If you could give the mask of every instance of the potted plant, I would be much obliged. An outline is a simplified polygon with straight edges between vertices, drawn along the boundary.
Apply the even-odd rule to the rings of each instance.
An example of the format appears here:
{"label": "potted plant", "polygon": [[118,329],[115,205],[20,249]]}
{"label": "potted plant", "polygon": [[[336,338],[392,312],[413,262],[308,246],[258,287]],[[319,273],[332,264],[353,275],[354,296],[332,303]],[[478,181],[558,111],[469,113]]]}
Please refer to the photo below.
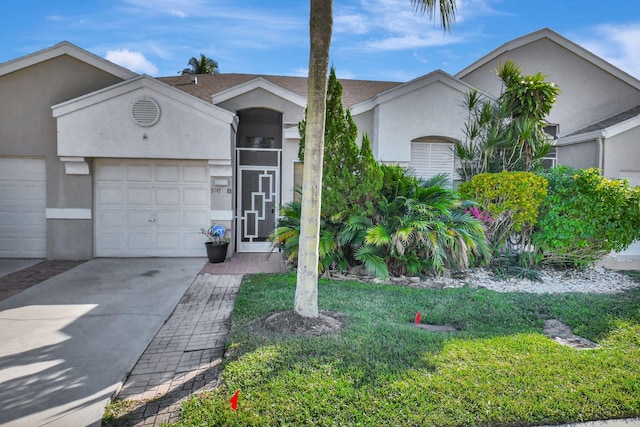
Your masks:
{"label": "potted plant", "polygon": [[215,225],[208,228],[202,228],[201,231],[207,238],[205,245],[209,262],[214,263],[219,263],[225,261],[230,240],[229,238],[225,237],[226,229],[220,225]]}

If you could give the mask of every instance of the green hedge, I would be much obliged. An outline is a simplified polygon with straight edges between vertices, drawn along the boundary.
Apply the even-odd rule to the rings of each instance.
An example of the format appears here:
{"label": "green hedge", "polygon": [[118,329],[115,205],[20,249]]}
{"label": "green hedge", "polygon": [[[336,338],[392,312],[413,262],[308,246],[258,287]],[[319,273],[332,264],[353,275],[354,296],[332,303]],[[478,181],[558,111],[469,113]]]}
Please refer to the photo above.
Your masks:
{"label": "green hedge", "polygon": [[474,176],[470,181],[460,184],[459,191],[463,197],[475,201],[491,218],[486,222],[487,236],[494,249],[498,249],[509,235],[515,233],[522,234],[525,238],[529,236],[538,218],[539,212],[547,194],[547,179],[529,172],[512,172],[505,171],[498,173],[485,173]]}
{"label": "green hedge", "polygon": [[542,208],[538,228],[531,238],[539,252],[544,253],[544,260],[548,263],[583,265],[589,264],[611,251],[620,251],[625,249],[635,240],[640,238],[640,187],[632,188],[626,180],[609,179],[601,176],[598,169],[577,170],[566,167],[560,167],[539,173],[549,181],[549,193]]}

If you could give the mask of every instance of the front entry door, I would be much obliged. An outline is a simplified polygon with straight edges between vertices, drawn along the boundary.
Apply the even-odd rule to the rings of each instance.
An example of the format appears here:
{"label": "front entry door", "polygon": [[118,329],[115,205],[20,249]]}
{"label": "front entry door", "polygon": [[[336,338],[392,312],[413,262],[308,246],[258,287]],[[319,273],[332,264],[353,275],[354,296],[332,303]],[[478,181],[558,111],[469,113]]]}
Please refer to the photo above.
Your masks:
{"label": "front entry door", "polygon": [[[270,250],[269,236],[275,228],[279,204],[279,193],[280,169],[279,165],[280,151],[238,150],[237,178],[238,177],[237,211],[239,215],[237,219],[238,252],[266,252]],[[267,166],[244,164],[243,159],[263,159],[267,157],[273,157],[277,166]]]}

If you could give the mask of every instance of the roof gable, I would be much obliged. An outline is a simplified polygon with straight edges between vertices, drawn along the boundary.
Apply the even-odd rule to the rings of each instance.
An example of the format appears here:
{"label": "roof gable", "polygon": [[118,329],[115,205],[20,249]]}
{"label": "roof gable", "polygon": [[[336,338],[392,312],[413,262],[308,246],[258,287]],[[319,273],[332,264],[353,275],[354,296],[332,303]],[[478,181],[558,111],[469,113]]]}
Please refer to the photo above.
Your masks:
{"label": "roof gable", "polygon": [[303,108],[306,106],[306,98],[290,91],[269,81],[262,77],[258,77],[238,85],[212,95],[212,100],[213,104],[218,104],[228,100],[250,92],[256,89],[261,89],[273,94],[278,97],[285,99]]}
{"label": "roof gable", "polygon": [[234,119],[234,114],[217,106],[194,97],[147,75],[141,75],[134,78],[112,86],[82,96],[53,106],[52,107],[54,117],[59,117],[115,98],[142,88],[147,88],[168,98],[175,102],[177,102],[198,110],[225,122],[232,123]]}
{"label": "roof gable", "polygon": [[640,90],[640,81],[622,70],[554,31],[549,28],[544,28],[505,43],[457,73],[455,77],[462,79],[482,66],[488,63],[494,62],[498,57],[510,51],[521,48],[536,41],[546,38],[554,42],[606,72],[625,82],[636,89]]}
{"label": "roof gable", "polygon": [[[437,83],[441,83],[460,93],[465,93],[472,90],[476,90],[475,88],[441,70],[437,70],[403,84],[400,84],[385,91],[377,94],[372,98],[363,102],[354,105],[351,109],[351,114],[356,115],[372,109],[376,106],[428,86]],[[486,96],[491,97],[487,93]]]}
{"label": "roof gable", "polygon": [[138,74],[91,53],[68,42],[64,41],[53,46],[25,56],[0,64],[0,76],[14,72],[63,55],[67,55],[97,68],[105,72],[125,80],[137,76]]}

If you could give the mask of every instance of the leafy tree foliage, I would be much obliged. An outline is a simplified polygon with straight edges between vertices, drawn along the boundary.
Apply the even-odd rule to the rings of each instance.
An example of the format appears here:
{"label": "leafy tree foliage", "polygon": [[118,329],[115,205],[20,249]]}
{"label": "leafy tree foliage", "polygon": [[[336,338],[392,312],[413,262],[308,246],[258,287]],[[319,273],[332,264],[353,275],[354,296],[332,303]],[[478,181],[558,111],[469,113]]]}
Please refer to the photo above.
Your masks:
{"label": "leafy tree foliage", "polygon": [[[325,134],[322,191],[322,215],[337,221],[355,214],[371,215],[379,198],[379,194],[382,184],[382,175],[379,166],[372,153],[368,137],[365,134],[360,149],[356,142],[358,130],[349,110],[345,112],[342,102],[342,86],[336,77],[335,70],[332,66],[330,71],[327,90]],[[299,126],[301,137],[299,148],[299,159],[304,162],[306,120],[302,120]]]}
{"label": "leafy tree foliage", "polygon": [[454,150],[461,163],[458,172],[464,182],[477,174],[505,171],[530,171],[539,166],[543,159],[553,148],[550,136],[544,132],[545,120],[560,92],[559,88],[552,83],[546,82],[541,72],[531,76],[523,75],[517,65],[510,61],[498,65],[497,74],[503,84],[503,92],[496,101],[485,98],[476,90],[467,93],[463,104],[468,114],[464,128],[465,140],[456,142]]}
{"label": "leafy tree foliage", "polygon": [[588,265],[611,251],[620,251],[625,249],[635,240],[640,238],[640,187],[633,188],[624,180],[613,180],[602,177],[597,169],[576,170],[566,167],[561,167],[540,173],[549,181],[549,190],[541,211],[538,230],[532,236],[533,243],[542,256],[545,263],[556,264]]}
{"label": "leafy tree foliage", "polygon": [[[300,264],[298,268],[295,302],[295,312],[305,317],[318,317],[317,300],[317,265],[319,249],[321,215],[320,211],[322,188],[320,184],[321,176],[316,172],[322,168],[323,160],[324,131],[323,126],[325,114],[326,80],[333,20],[332,11],[333,0],[310,0],[310,53],[308,83],[308,97],[307,120],[311,123],[304,132],[307,143],[307,150],[311,152],[303,171],[302,203],[300,239]],[[455,17],[456,0],[412,0],[412,4],[422,13],[428,12],[432,18],[438,9],[442,27],[448,30]]]}
{"label": "leafy tree foliage", "polygon": [[[379,165],[374,158],[368,138],[364,136],[360,148],[356,145],[357,129],[349,111],[345,111],[342,104],[342,88],[335,74],[335,70],[331,68],[327,88],[322,200],[321,226],[319,236],[319,272],[346,271],[363,264],[369,272],[381,277],[390,275],[440,273],[446,268],[464,268],[475,262],[484,262],[490,258],[481,223],[460,209],[461,203],[457,193],[447,188],[448,182],[444,175],[428,181],[421,181],[398,166]],[[294,202],[282,209],[283,216],[272,236],[273,246],[282,248],[290,262],[295,263],[297,258],[300,232],[300,203]],[[301,139],[299,157],[305,159],[305,140],[306,120],[300,123]]]}
{"label": "leafy tree foliage", "polygon": [[219,74],[219,67],[217,61],[210,58],[201,53],[199,58],[193,57],[189,60],[188,64],[188,68],[186,68],[182,71],[181,75],[204,74]]}

